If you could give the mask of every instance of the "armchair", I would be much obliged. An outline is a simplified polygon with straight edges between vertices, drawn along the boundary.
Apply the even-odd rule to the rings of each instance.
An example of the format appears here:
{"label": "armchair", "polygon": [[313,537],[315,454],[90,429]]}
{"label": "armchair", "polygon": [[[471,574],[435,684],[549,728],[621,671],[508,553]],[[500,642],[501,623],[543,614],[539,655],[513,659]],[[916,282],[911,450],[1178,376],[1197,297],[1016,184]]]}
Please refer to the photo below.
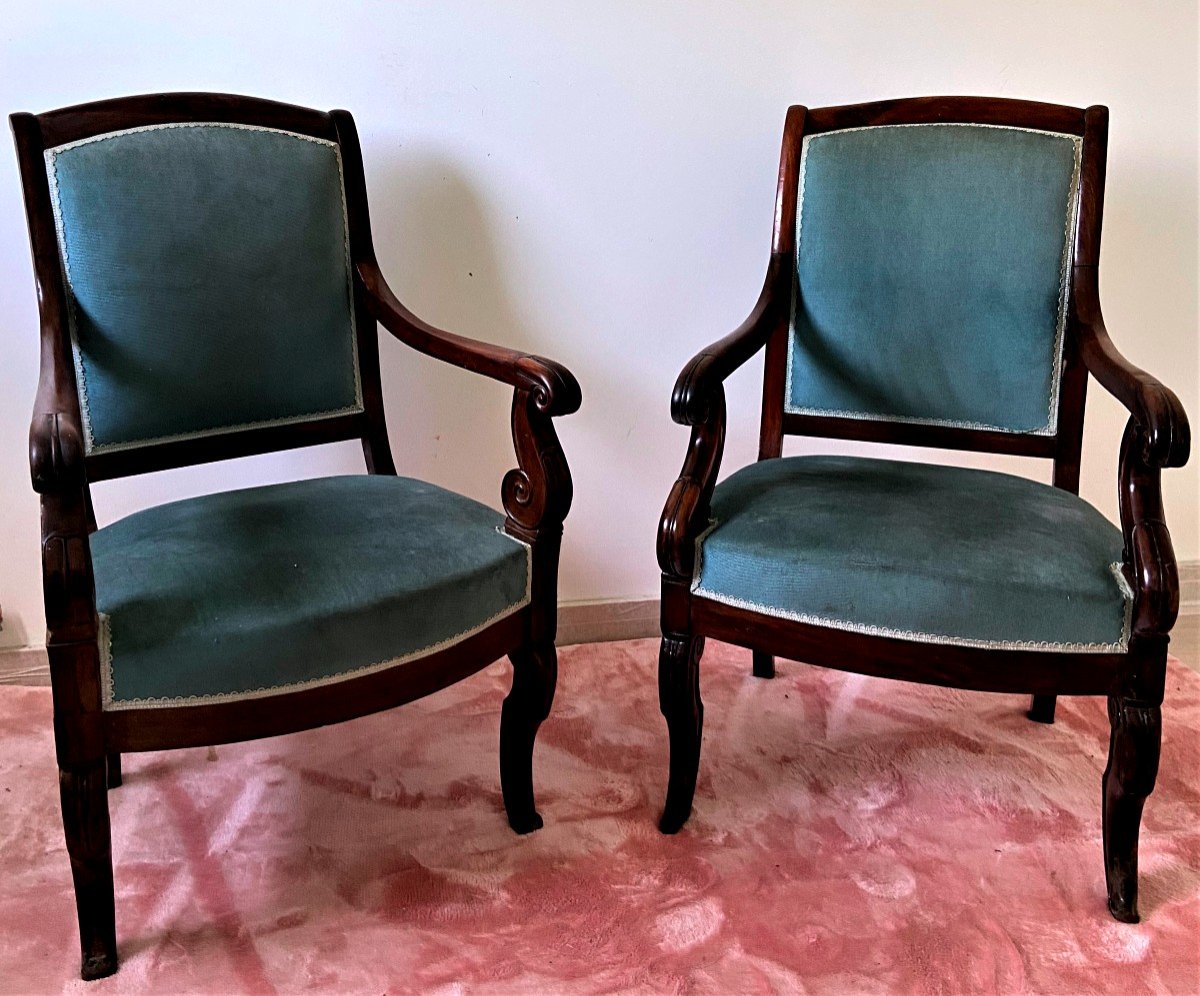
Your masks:
{"label": "armchair", "polygon": [[[855,672],[983,691],[1032,693],[1031,718],[1052,723],[1057,694],[1107,696],[1111,728],[1108,765],[1103,777],[1103,837],[1109,912],[1119,921],[1137,922],[1137,847],[1142,808],[1157,775],[1167,643],[1178,609],[1178,578],[1160,495],[1160,471],[1187,462],[1189,426],[1176,395],[1120,356],[1101,319],[1097,283],[1108,121],[1106,107],[1081,109],[1013,100],[946,96],[787,112],[770,262],[762,296],[745,324],[688,362],[673,389],[672,417],[692,429],[687,459],[666,503],[657,540],[663,584],[659,700],[670,734],[670,778],[660,829],[677,832],[690,814],[697,778],[703,717],[698,669],[705,636],[751,648],[755,676],[773,678],[776,655]],[[1053,461],[1053,487],[994,472],[864,458],[780,455],[785,434],[1026,455]],[[1089,374],[1130,409],[1119,462],[1120,530],[1077,497],[1086,382]],[[725,432],[724,379],[752,356],[766,350],[758,462],[717,483]]]}
{"label": "armchair", "polygon": [[[85,980],[112,974],[118,965],[107,789],[121,784],[121,753],[221,743],[288,733],[389,709],[460,681],[507,653],[515,671],[501,717],[500,778],[509,824],[520,834],[539,828],[530,769],[535,736],[554,695],[557,567],[562,525],[571,503],[571,477],[551,420],[578,410],[582,396],[573,375],[554,361],[453,335],[422,322],[397,301],[374,260],[360,147],[351,116],[236,96],[197,93],[139,96],[11,117],[24,191],[41,317],[41,372],[30,432],[31,479],[41,501],[44,588],[63,819],[75,888]],[[512,429],[517,465],[501,484],[504,514],[434,485],[396,476],[383,414],[376,322],[413,349],[513,387]],[[351,438],[361,440],[368,473],[220,493],[147,509],[97,530],[90,487],[104,479]]]}

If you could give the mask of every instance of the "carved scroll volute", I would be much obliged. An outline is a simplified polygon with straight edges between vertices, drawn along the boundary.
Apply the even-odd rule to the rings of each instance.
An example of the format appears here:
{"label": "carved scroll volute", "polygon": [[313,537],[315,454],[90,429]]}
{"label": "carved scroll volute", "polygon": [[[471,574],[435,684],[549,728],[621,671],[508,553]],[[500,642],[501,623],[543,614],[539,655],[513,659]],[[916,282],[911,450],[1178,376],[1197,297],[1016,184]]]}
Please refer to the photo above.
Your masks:
{"label": "carved scroll volute", "polygon": [[547,397],[542,392],[518,390],[513,393],[512,429],[518,467],[507,473],[502,484],[502,501],[507,517],[506,532],[531,543],[542,529],[560,527],[570,508],[573,496],[571,475],[550,415]]}
{"label": "carved scroll volute", "polygon": [[58,413],[45,413],[35,416],[30,432],[29,445],[31,476],[34,490],[40,493],[46,493],[58,488],[70,488],[82,485],[84,477],[84,446],[73,421]]}
{"label": "carved scroll volute", "polygon": [[708,524],[710,503],[719,470],[725,436],[726,418],[724,388],[717,390],[708,403],[706,420],[693,427],[684,466],[668,497],[659,526],[657,549],[660,567],[665,574],[690,581],[694,570],[696,540]]}
{"label": "carved scroll volute", "polygon": [[1134,593],[1132,633],[1141,636],[1169,633],[1178,615],[1179,587],[1176,561],[1162,503],[1160,470],[1146,461],[1147,444],[1136,421],[1130,418],[1122,440],[1119,476],[1119,497],[1126,572],[1130,577]]}

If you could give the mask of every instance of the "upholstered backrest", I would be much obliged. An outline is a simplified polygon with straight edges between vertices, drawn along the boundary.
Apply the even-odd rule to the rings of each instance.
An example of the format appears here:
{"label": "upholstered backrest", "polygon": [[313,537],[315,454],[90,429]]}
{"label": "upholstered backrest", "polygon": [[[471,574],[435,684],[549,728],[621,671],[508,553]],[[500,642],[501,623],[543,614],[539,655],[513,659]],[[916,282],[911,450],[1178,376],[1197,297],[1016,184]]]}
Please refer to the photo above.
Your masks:
{"label": "upholstered backrest", "polygon": [[57,230],[87,450],[91,454],[362,409],[355,339],[347,222],[340,153],[335,143],[285,131],[225,123],[180,123],[111,132],[47,150],[46,162]]}
{"label": "upholstered backrest", "polygon": [[788,355],[785,411],[799,413],[944,425],[1054,435],[1080,159],[1080,141],[1076,136],[1009,127],[955,124],[918,124],[855,128],[811,135],[802,141],[797,217],[797,274]]}

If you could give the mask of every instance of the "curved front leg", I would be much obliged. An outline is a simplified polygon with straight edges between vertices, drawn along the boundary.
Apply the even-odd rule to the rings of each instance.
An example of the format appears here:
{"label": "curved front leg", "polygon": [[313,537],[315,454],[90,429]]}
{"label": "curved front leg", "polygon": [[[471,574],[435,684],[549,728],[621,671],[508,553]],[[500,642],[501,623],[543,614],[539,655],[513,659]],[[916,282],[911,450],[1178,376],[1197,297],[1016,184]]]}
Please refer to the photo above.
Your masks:
{"label": "curved front leg", "polygon": [[509,656],[514,668],[512,689],[503,703],[500,736],[500,773],[503,798],[510,826],[520,835],[542,828],[543,822],[535,807],[532,777],[532,757],[537,731],[551,710],[557,679],[557,657],[553,643],[532,643],[516,650]]}
{"label": "curved front leg", "polygon": [[1144,803],[1154,788],[1159,764],[1161,733],[1160,705],[1112,695],[1108,708],[1111,727],[1109,758],[1103,779],[1103,833],[1108,906],[1113,918],[1126,923],[1139,923],[1137,908],[1139,831]]}
{"label": "curved front leg", "polygon": [[675,834],[690,816],[697,781],[703,721],[703,707],[699,685],[699,664],[704,644],[703,638],[687,633],[664,633],[660,649],[659,672],[660,709],[667,722],[670,741],[670,763],[667,796],[659,826],[662,833]]}
{"label": "curved front leg", "polygon": [[88,981],[112,975],[118,968],[115,927],[115,896],[111,846],[111,833],[107,800],[106,767],[102,759],[88,765],[60,766],[59,779],[63,822],[75,893],[81,952],[81,979]]}
{"label": "curved front leg", "polygon": [[673,834],[681,828],[690,815],[698,772],[703,716],[699,685],[699,662],[704,640],[692,631],[690,619],[690,588],[695,565],[697,539],[709,522],[709,506],[721,462],[725,433],[724,391],[719,385],[705,401],[705,420],[694,426],[683,468],[667,500],[659,526],[657,552],[662,572],[662,637],[659,666],[660,709],[667,722],[670,742],[670,761],[667,797],[659,826],[663,833]]}

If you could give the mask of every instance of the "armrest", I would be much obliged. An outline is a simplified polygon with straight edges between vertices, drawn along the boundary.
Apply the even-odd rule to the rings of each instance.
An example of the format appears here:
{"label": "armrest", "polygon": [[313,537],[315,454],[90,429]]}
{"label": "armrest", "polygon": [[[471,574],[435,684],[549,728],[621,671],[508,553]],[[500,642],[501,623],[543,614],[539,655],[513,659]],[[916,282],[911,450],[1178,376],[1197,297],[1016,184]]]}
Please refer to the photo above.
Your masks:
{"label": "armrest", "polygon": [[1143,458],[1149,466],[1161,468],[1182,466],[1187,462],[1190,448],[1190,428],[1184,409],[1174,393],[1151,375],[1136,367],[1123,357],[1110,338],[1098,309],[1079,324],[1080,348],[1084,365],[1097,381],[1128,409],[1139,430]]}
{"label": "armrest", "polygon": [[677,380],[672,394],[671,411],[673,420],[680,424],[697,426],[706,420],[710,405],[726,378],[762,348],[782,317],[782,302],[785,296],[777,292],[780,277],[785,271],[782,256],[773,254],[759,299],[747,319],[733,332],[703,350],[685,365]]}
{"label": "armrest", "polygon": [[566,461],[553,426],[552,417],[575,413],[581,405],[581,391],[577,380],[564,366],[548,359],[471,339],[433,327],[417,317],[396,298],[374,260],[357,263],[357,271],[373,317],[399,340],[427,355],[515,387],[512,410],[512,432],[518,467],[505,475],[501,490],[506,517],[506,532],[531,543],[544,534],[543,547],[557,553],[557,537],[572,500],[572,482]]}
{"label": "armrest", "polygon": [[399,301],[374,262],[358,262],[357,272],[364,289],[372,316],[399,340],[424,354],[529,392],[538,410],[549,416],[567,415],[577,411],[581,403],[581,390],[575,378],[564,366],[546,358],[478,341],[436,328],[421,320]]}
{"label": "armrest", "polygon": [[32,483],[35,491],[43,495],[57,493],[80,487],[85,482],[84,435],[79,416],[79,404],[73,385],[65,382],[55,351],[57,337],[43,332],[41,369],[29,434],[29,452]]}

